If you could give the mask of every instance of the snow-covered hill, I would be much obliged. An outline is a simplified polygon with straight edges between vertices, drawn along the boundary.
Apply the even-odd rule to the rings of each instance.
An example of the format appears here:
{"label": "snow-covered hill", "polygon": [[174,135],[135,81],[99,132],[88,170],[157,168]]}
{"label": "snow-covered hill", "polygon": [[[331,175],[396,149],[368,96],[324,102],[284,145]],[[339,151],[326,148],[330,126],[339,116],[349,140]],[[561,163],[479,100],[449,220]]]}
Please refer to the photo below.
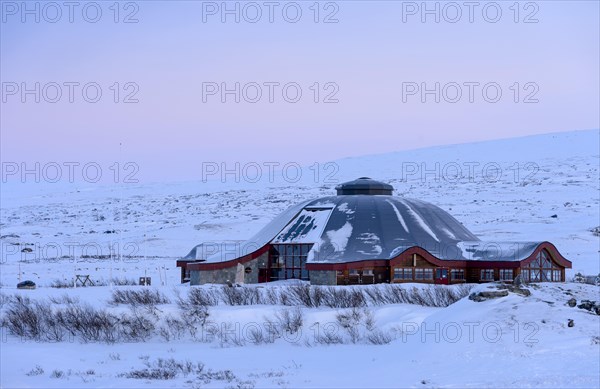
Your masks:
{"label": "snow-covered hill", "polygon": [[[302,168],[299,180],[278,170],[271,181],[265,168],[259,180],[244,174],[178,183],[146,183],[121,185],[2,183],[0,226],[2,257],[0,268],[0,301],[3,320],[19,295],[48,304],[55,310],[86,304],[124,319],[138,315],[149,318],[158,326],[182,314],[175,295],[187,296],[189,285],[180,285],[175,261],[197,243],[247,239],[285,208],[300,201],[333,194],[336,184],[366,175],[393,184],[397,195],[421,199],[441,206],[484,240],[550,240],[574,265],[567,278],[578,272],[598,274],[600,236],[592,230],[600,225],[599,178],[599,130],[561,133],[351,158]],[[514,294],[478,303],[465,298],[445,308],[401,303],[361,307],[358,339],[344,326],[340,315],[351,315],[351,309],[323,307],[302,307],[301,337],[295,342],[285,339],[255,344],[249,329],[274,319],[289,307],[289,301],[233,306],[222,302],[208,308],[209,320],[221,329],[211,332],[217,340],[194,339],[185,328],[181,336],[168,339],[154,331],[143,342],[83,343],[79,336],[68,336],[59,343],[21,339],[2,326],[0,387],[397,387],[600,387],[600,317],[586,310],[565,305],[570,298],[600,301],[598,286],[568,283],[533,286],[529,297]],[[170,302],[152,307],[107,304],[116,290],[144,290],[138,286],[103,286],[57,289],[50,284],[70,285],[75,274],[86,275],[98,283],[114,278],[133,280],[145,275],[152,277],[152,290],[165,295]],[[172,369],[178,374],[165,380],[127,378]],[[286,288],[286,282],[257,287],[266,295],[275,295]],[[14,288],[19,279],[31,279],[38,284],[37,290],[19,291]],[[245,342],[219,341],[224,332],[238,334],[245,328]],[[343,344],[323,338],[325,329],[341,332]],[[406,285],[407,291],[424,286]],[[476,285],[474,292],[490,288]]]}
{"label": "snow-covered hill", "polygon": [[[488,241],[551,241],[574,265],[568,276],[580,271],[589,274],[599,274],[599,236],[591,231],[600,225],[599,178],[600,138],[598,130],[551,134],[477,143],[438,147],[379,155],[350,158],[303,168],[297,183],[292,169],[274,172],[272,181],[265,167],[257,182],[242,162],[239,175],[215,173],[206,180],[172,183],[127,184],[108,186],[80,183],[39,184],[10,182],[2,186],[2,205],[0,219],[2,254],[2,285],[15,285],[19,264],[24,275],[43,285],[56,278],[73,276],[73,265],[55,267],[56,256],[79,260],[82,255],[112,254],[120,247],[122,254],[135,257],[133,264],[136,277],[145,272],[158,278],[157,267],[166,267],[170,283],[178,282],[173,259],[183,256],[197,243],[242,240],[251,236],[285,208],[303,200],[334,194],[336,184],[362,176],[368,176],[391,183],[396,189],[396,195],[421,199],[437,205],[449,212],[477,235]],[[101,276],[106,266],[84,263],[77,263],[88,274]],[[112,265],[113,275],[129,274],[129,264],[118,262]],[[143,257],[156,259],[145,264],[139,263]],[[27,254],[20,251],[26,247],[33,250]],[[36,260],[34,267],[26,264]]]}

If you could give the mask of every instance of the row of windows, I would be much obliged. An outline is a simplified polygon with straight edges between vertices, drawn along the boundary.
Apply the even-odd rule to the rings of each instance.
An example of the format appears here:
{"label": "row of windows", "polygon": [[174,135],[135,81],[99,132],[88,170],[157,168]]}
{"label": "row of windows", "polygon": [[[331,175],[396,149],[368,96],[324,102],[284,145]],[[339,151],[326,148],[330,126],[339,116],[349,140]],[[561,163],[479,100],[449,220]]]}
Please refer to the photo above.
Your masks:
{"label": "row of windows", "polygon": [[[514,274],[513,269],[499,269],[499,281],[512,281],[514,278]],[[494,281],[495,277],[494,276],[494,269],[480,269],[480,280],[485,281]]]}
{"label": "row of windows", "polygon": [[413,278],[413,269],[411,268],[395,268],[394,271],[394,279],[399,280],[412,280]]}
{"label": "row of windows", "polygon": [[[394,268],[394,280],[429,280],[433,279],[433,274],[434,269],[408,268]],[[464,280],[464,269],[450,269],[450,276],[452,280]],[[436,271],[440,271],[440,274],[435,276],[446,278],[447,276],[447,269],[436,269]]]}
{"label": "row of windows", "polygon": [[[557,268],[551,269],[523,269],[521,273],[524,282],[552,281],[559,282],[562,280],[561,270]],[[434,269],[428,268],[394,268],[393,276],[394,280],[432,280],[434,275]],[[499,281],[514,281],[515,274],[513,269],[499,269]],[[495,273],[494,269],[480,269],[480,281],[495,281]],[[465,271],[462,269],[450,269],[450,279],[454,281],[460,281],[465,280]],[[360,275],[361,271],[356,269],[349,270],[349,275],[354,276]],[[373,269],[366,269],[362,271],[362,275],[373,275]],[[337,271],[337,276],[343,276],[343,271]]]}
{"label": "row of windows", "polygon": [[562,275],[559,269],[524,269],[521,273],[523,282],[562,282]]}
{"label": "row of windows", "polygon": [[536,258],[523,268],[521,275],[524,282],[562,282],[562,273],[560,267],[553,262],[546,251],[542,250],[537,254]]}
{"label": "row of windows", "polygon": [[394,280],[433,280],[433,269],[429,268],[394,268]]}
{"label": "row of windows", "polygon": [[[394,268],[393,280],[433,280],[434,269],[426,268]],[[561,281],[561,271],[558,269],[545,270],[533,269],[534,270],[524,269],[521,273],[524,282],[549,281]],[[515,274],[513,269],[499,269],[499,281],[514,281]],[[480,269],[480,281],[495,281],[495,275],[494,269]],[[465,271],[462,269],[450,269],[450,276],[452,281],[460,281],[465,279]],[[362,275],[373,275],[373,270],[362,270]],[[349,275],[359,275],[359,270],[350,270]],[[343,271],[338,271],[338,275],[343,275]]]}
{"label": "row of windows", "polygon": [[[434,269],[408,268],[394,268],[394,280],[429,280],[433,279],[433,273]],[[465,274],[464,269],[450,269],[450,278],[454,281],[461,281],[465,279]],[[480,274],[480,280],[487,281],[494,281],[494,269],[481,269]],[[500,280],[507,281],[513,281],[513,269],[500,269]]]}
{"label": "row of windows", "polygon": [[[351,276],[374,276],[373,269],[361,269],[363,270],[355,269],[350,269],[347,273]],[[337,276],[341,276],[340,277],[344,275],[344,271],[340,270],[337,271]]]}

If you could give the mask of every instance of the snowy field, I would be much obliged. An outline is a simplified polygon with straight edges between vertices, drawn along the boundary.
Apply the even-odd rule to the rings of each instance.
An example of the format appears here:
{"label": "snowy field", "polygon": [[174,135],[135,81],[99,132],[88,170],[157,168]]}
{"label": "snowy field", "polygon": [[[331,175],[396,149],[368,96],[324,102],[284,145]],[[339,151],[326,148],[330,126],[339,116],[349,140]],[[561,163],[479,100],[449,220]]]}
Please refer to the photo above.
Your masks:
{"label": "snowy field", "polygon": [[[277,171],[272,181],[265,172],[255,183],[242,173],[237,177],[214,174],[205,182],[121,184],[113,186],[85,183],[44,184],[12,182],[2,184],[0,226],[2,255],[0,269],[3,320],[15,305],[15,295],[22,295],[58,310],[84,304],[120,317],[149,317],[156,326],[145,338],[108,344],[104,341],[84,342],[79,335],[67,335],[59,342],[26,339],[15,335],[6,327],[2,327],[0,387],[444,387],[600,387],[600,316],[566,304],[568,299],[600,301],[599,287],[572,283],[532,286],[529,298],[517,294],[478,303],[464,298],[446,307],[403,303],[367,304],[358,310],[358,336],[345,328],[339,318],[352,312],[350,308],[321,306],[300,308],[302,323],[293,333],[283,331],[270,342],[257,342],[248,336],[249,323],[265,324],[293,308],[277,300],[251,305],[229,305],[222,301],[207,307],[208,321],[221,329],[208,338],[185,330],[177,336],[159,333],[167,318],[182,315],[177,296],[185,300],[191,287],[179,284],[179,271],[174,262],[198,243],[242,240],[249,237],[287,207],[304,200],[334,194],[335,184],[365,176],[389,182],[396,188],[395,195],[425,200],[443,208],[485,241],[551,241],[574,266],[566,272],[568,281],[578,272],[593,276],[600,272],[599,134],[598,130],[562,133],[344,159],[313,169],[305,168],[297,181]],[[143,290],[140,286],[111,286],[112,279],[135,280],[143,276],[152,277],[152,290],[166,297],[166,301],[151,305],[109,304],[116,290]],[[99,287],[53,289],[52,285],[70,285],[75,275],[88,275]],[[18,280],[33,280],[39,288],[29,291],[16,291]],[[168,379],[150,379],[143,374],[164,370],[177,372]],[[323,331],[332,329],[339,332],[340,342],[325,341]],[[287,289],[285,282],[259,289],[277,294]]]}

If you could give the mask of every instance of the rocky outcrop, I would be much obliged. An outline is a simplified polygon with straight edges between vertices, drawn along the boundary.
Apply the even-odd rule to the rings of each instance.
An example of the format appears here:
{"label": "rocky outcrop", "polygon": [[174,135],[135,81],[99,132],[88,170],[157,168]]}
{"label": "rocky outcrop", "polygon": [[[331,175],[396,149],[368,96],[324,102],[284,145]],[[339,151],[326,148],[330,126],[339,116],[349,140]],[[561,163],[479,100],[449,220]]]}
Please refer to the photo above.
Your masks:
{"label": "rocky outcrop", "polygon": [[588,300],[582,300],[580,304],[577,307],[581,309],[585,309],[586,310],[594,313],[598,315],[600,315],[600,304],[597,302],[592,301]]}
{"label": "rocky outcrop", "polygon": [[490,299],[505,297],[509,294],[508,290],[492,290],[488,291],[483,291],[476,293],[472,293],[469,297],[470,300],[477,302],[481,302]]}
{"label": "rocky outcrop", "polygon": [[498,289],[503,290],[507,290],[510,292],[526,297],[530,296],[531,294],[530,290],[522,287],[522,285],[507,284],[503,284],[498,286]]}

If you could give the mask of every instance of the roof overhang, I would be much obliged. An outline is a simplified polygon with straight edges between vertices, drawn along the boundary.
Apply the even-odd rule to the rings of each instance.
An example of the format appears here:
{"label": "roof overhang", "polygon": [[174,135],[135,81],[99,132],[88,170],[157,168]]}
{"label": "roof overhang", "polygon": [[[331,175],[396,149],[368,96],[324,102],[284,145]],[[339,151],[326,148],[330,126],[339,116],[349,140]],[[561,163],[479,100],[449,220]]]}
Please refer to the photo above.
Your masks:
{"label": "roof overhang", "polygon": [[389,259],[382,259],[334,263],[307,263],[306,267],[308,271],[329,270],[345,270],[365,267],[388,266],[392,267],[399,264],[408,259],[411,259],[415,253],[433,265],[440,267],[475,268],[518,268],[531,262],[541,251],[545,249],[556,263],[565,268],[572,268],[572,262],[563,257],[554,245],[549,242],[541,242],[529,256],[520,260],[469,260],[461,259],[453,260],[437,258],[428,251],[419,246],[415,246],[408,248],[393,258]]}
{"label": "roof overhang", "polygon": [[[358,269],[366,267],[396,266],[408,259],[412,258],[414,254],[418,255],[433,265],[440,267],[473,268],[517,268],[527,264],[533,260],[542,250],[546,250],[550,255],[553,261],[559,265],[566,268],[572,268],[572,262],[563,257],[554,245],[549,242],[541,242],[529,256],[520,260],[471,260],[459,259],[455,260],[441,259],[437,258],[424,248],[417,246],[408,248],[393,258],[389,259],[376,259],[330,263],[322,263],[314,262],[306,264],[306,269],[310,271],[339,270]],[[177,261],[177,266],[199,271],[218,270],[229,268],[246,263],[268,252],[271,244],[267,244],[253,252],[243,256],[230,260],[219,262],[211,262],[189,261],[181,260]]]}
{"label": "roof overhang", "polygon": [[187,269],[192,270],[208,271],[209,270],[219,270],[233,267],[239,264],[243,264],[255,259],[264,253],[268,252],[270,246],[271,245],[267,244],[258,249],[253,252],[243,256],[233,259],[225,261],[217,262],[197,262],[191,263],[187,265]]}

